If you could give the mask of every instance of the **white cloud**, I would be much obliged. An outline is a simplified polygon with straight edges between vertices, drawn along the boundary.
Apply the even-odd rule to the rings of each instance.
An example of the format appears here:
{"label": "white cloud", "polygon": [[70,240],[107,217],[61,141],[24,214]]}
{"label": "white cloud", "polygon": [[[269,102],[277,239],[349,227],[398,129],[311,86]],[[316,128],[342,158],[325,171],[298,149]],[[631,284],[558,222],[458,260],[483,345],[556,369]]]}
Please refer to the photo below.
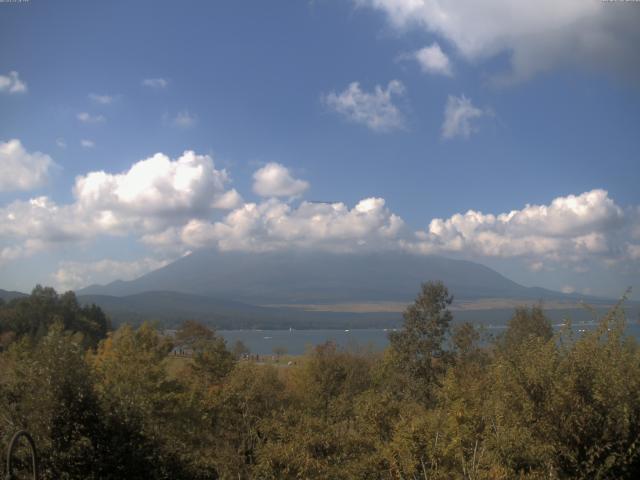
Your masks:
{"label": "white cloud", "polygon": [[83,123],[90,124],[92,124],[101,123],[105,121],[105,117],[102,115],[92,115],[87,112],[81,112],[76,115],[76,116],[79,121]]}
{"label": "white cloud", "polygon": [[50,172],[56,165],[50,156],[39,152],[35,152],[31,153],[26,151],[20,140],[16,139],[12,139],[7,142],[0,142],[0,191],[30,190],[41,186],[48,180]]}
{"label": "white cloud", "polygon": [[148,257],[133,261],[121,261],[109,259],[105,259],[93,262],[85,262],[65,261],[60,263],[57,270],[50,276],[56,288],[61,291],[76,289],[97,283],[105,284],[115,280],[131,280],[151,271],[163,267],[169,262]]}
{"label": "white cloud", "polygon": [[11,71],[6,75],[0,75],[0,92],[3,92],[11,94],[24,93],[27,91],[27,85],[19,78],[19,74],[15,71]]}
{"label": "white cloud", "polygon": [[496,215],[470,210],[463,214],[456,214],[447,219],[432,219],[427,230],[417,232],[415,240],[404,244],[407,249],[425,254],[436,253],[463,254],[470,257],[499,257],[506,258],[521,257],[527,259],[533,270],[541,270],[546,261],[557,262],[579,263],[591,258],[611,258],[619,256],[619,238],[627,236],[626,230],[630,229],[630,220],[604,190],[593,190],[582,194],[556,198],[548,205],[527,205],[522,209]]}
{"label": "white cloud", "polygon": [[293,178],[287,168],[280,164],[271,162],[258,170],[253,175],[254,180],[253,191],[257,194],[264,197],[295,197],[300,195],[309,188],[308,182]]}
{"label": "white cloud", "polygon": [[90,240],[100,235],[131,235],[143,238],[148,235],[157,235],[170,228],[182,227],[192,220],[211,217],[214,212],[236,208],[243,200],[236,190],[225,190],[230,178],[225,170],[216,169],[211,157],[188,151],[177,159],[173,160],[161,153],[133,164],[131,168],[123,173],[113,174],[102,171],[92,172],[76,178],[73,191],[76,202],[66,205],[59,205],[47,197],[42,196],[26,201],[15,201],[4,207],[0,207],[0,249],[4,261],[30,255],[39,251]]}
{"label": "white cloud", "polygon": [[143,86],[155,89],[162,89],[166,88],[169,84],[168,80],[164,78],[150,78],[142,80],[141,84]]}
{"label": "white cloud", "polygon": [[95,147],[95,142],[91,140],[87,139],[83,139],[80,141],[80,145],[85,148],[91,148]]}
{"label": "white cloud", "polygon": [[92,218],[85,216],[75,205],[60,206],[44,195],[25,201],[15,201],[4,207],[0,208],[0,243],[13,252],[14,258],[30,255],[39,251],[70,243],[80,242],[92,237],[97,233]]}
{"label": "white cloud", "polygon": [[565,286],[561,287],[561,292],[567,294],[571,294],[576,292],[576,288],[570,285],[563,285]]}
{"label": "white cloud", "polygon": [[350,209],[343,203],[323,203],[303,202],[297,207],[273,198],[259,204],[249,203],[231,212],[222,220],[214,223],[198,220],[191,221],[180,231],[169,234],[164,240],[178,239],[190,247],[216,246],[222,250],[265,251],[287,248],[313,248],[340,251],[349,251],[380,248],[391,248],[404,224],[401,218],[386,209],[384,198],[370,198],[362,200],[354,207]]}
{"label": "white cloud", "polygon": [[476,129],[473,124],[474,120],[486,115],[486,112],[476,107],[472,104],[471,100],[463,95],[458,97],[449,94],[445,108],[444,121],[442,127],[442,136],[446,139],[451,139],[457,137],[468,138]]}
{"label": "white cloud", "polygon": [[577,65],[619,72],[638,78],[640,74],[636,48],[640,40],[640,31],[637,27],[640,17],[640,10],[597,0],[540,0],[532,2],[505,0],[408,0],[354,0],[357,5],[371,7],[385,12],[393,25],[400,30],[419,29],[438,35],[454,46],[463,57],[474,63],[505,53],[511,58],[511,71],[498,74],[499,81],[513,82],[525,79],[541,71],[568,65]]}
{"label": "white cloud", "polygon": [[239,207],[243,202],[243,197],[234,189],[232,189],[218,196],[218,198],[214,200],[213,204],[212,204],[214,208],[225,210],[229,210]]}
{"label": "white cloud", "polygon": [[88,98],[94,102],[101,105],[107,105],[112,104],[116,97],[112,95],[92,93],[88,95]]}
{"label": "white cloud", "polygon": [[431,46],[425,47],[415,52],[412,56],[418,63],[424,73],[441,74],[447,76],[452,76],[453,74],[450,61],[446,54],[442,51],[438,43],[434,42]]}
{"label": "white cloud", "polygon": [[[620,208],[604,190],[593,190],[581,194],[558,197],[548,204],[525,206],[518,210],[495,214],[471,210],[448,217],[431,219],[426,230],[410,232],[400,217],[391,211],[382,198],[366,198],[351,207],[343,203],[293,202],[290,197],[301,194],[309,186],[306,182],[293,178],[286,168],[278,164],[266,165],[254,174],[256,192],[269,198],[257,203],[243,203],[240,194],[229,186],[228,172],[216,168],[211,157],[187,151],[174,160],[161,153],[135,163],[121,173],[96,171],[76,177],[73,204],[59,205],[46,196],[13,202],[0,208],[0,264],[40,252],[90,241],[99,236],[127,235],[137,239],[158,252],[177,254],[196,248],[211,247],[223,250],[264,251],[295,248],[340,251],[402,250],[420,254],[439,254],[476,260],[492,259],[515,259],[534,272],[548,272],[559,267],[581,272],[598,262],[603,266],[637,265],[640,258],[640,207]],[[60,283],[83,282],[99,270],[71,264],[60,266]],[[0,176],[2,180],[17,177],[13,174]],[[21,144],[14,142],[12,149],[21,150]],[[231,210],[222,217],[221,209]]]}
{"label": "white cloud", "polygon": [[58,147],[61,148],[66,148],[67,146],[67,144],[64,138],[57,138],[55,142]]}
{"label": "white cloud", "polygon": [[198,155],[191,151],[186,151],[174,161],[161,152],[136,163],[127,171],[119,174],[112,174],[101,171],[93,172],[76,178],[74,193],[77,203],[83,210],[103,213],[107,222],[115,229],[131,226],[144,230],[152,230],[177,221],[209,214],[221,204],[230,203],[235,196],[224,190],[229,180],[227,171],[216,169],[212,158],[207,155]]}
{"label": "white cloud", "polygon": [[177,127],[184,128],[188,128],[194,126],[197,122],[197,117],[186,110],[180,112],[171,120],[171,124]]}
{"label": "white cloud", "polygon": [[10,262],[21,258],[25,256],[24,246],[18,245],[7,247],[0,247],[0,267]]}
{"label": "white cloud", "polygon": [[402,97],[405,91],[404,85],[398,80],[391,80],[385,90],[378,84],[371,93],[362,90],[358,82],[353,82],[341,93],[332,92],[322,97],[324,104],[332,110],[342,115],[352,122],[365,125],[373,131],[386,132],[403,128],[405,122],[403,114],[393,102],[393,96]]}

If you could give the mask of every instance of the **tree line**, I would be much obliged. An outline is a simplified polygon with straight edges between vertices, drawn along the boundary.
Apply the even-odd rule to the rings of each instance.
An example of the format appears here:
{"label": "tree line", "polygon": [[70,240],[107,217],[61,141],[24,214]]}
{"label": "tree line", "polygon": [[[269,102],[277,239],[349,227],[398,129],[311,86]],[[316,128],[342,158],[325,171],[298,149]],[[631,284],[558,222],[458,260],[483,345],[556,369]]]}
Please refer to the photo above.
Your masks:
{"label": "tree line", "polygon": [[[186,322],[172,339],[147,322],[137,328],[125,325],[113,331],[99,307],[80,307],[72,292],[59,295],[51,289],[38,287],[27,297],[0,306],[0,440],[5,446],[13,432],[22,428],[32,433],[40,453],[42,478],[53,479],[497,479],[640,478],[640,350],[635,339],[625,334],[625,317],[622,302],[601,318],[594,330],[578,335],[568,326],[555,332],[540,306],[517,308],[502,335],[488,340],[471,324],[454,324],[450,307],[452,298],[443,283],[424,283],[414,303],[405,310],[403,328],[389,335],[389,347],[382,352],[354,348],[342,349],[330,342],[314,347],[292,367],[263,365],[239,360],[216,332],[195,322]],[[188,346],[194,354],[187,360],[169,355],[175,345]]]}

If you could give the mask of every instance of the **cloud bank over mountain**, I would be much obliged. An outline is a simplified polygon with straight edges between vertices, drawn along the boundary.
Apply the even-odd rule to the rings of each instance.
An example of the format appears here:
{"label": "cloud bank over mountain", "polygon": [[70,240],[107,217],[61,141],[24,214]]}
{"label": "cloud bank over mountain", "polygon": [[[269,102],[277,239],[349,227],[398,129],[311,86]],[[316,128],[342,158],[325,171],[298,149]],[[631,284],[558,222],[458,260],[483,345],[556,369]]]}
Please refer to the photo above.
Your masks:
{"label": "cloud bank over mountain", "polygon": [[[268,163],[253,174],[253,190],[261,199],[247,202],[231,185],[230,173],[216,167],[211,156],[187,151],[174,160],[161,152],[135,163],[124,172],[95,171],[76,177],[73,188],[74,203],[60,204],[45,196],[13,201],[0,209],[0,261],[7,262],[64,246],[86,244],[100,237],[131,236],[149,248],[151,257],[132,262],[131,267],[106,259],[89,264],[63,261],[53,276],[60,284],[77,286],[97,273],[143,273],[167,260],[198,248],[215,248],[222,251],[260,252],[297,249],[344,252],[401,251],[422,255],[441,254],[470,259],[503,258],[519,259],[535,271],[560,260],[579,269],[595,261],[608,265],[624,263],[637,264],[640,259],[640,206],[621,207],[602,189],[558,197],[543,205],[528,205],[508,212],[486,213],[472,209],[443,218],[425,219],[425,228],[414,230],[379,197],[365,198],[351,206],[343,202],[321,203],[298,198],[311,187],[308,181],[295,178],[282,164]],[[12,157],[19,167],[31,171],[34,158],[45,165],[54,163],[48,155],[23,153]],[[14,141],[12,149],[22,149],[20,141]]]}

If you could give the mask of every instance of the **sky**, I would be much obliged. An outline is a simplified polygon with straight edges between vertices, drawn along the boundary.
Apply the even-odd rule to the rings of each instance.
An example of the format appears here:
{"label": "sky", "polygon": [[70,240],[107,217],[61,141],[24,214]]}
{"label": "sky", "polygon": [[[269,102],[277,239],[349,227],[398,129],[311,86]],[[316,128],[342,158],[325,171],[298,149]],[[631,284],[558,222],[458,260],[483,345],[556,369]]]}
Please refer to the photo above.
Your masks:
{"label": "sky", "polygon": [[139,276],[201,247],[256,252],[284,249],[320,249],[345,253],[388,250],[469,259],[491,267],[521,284],[618,298],[631,285],[640,300],[640,55],[640,3],[591,0],[492,0],[194,1],[110,1],[106,2],[26,0],[0,3],[0,289],[30,291],[37,282],[63,290]]}

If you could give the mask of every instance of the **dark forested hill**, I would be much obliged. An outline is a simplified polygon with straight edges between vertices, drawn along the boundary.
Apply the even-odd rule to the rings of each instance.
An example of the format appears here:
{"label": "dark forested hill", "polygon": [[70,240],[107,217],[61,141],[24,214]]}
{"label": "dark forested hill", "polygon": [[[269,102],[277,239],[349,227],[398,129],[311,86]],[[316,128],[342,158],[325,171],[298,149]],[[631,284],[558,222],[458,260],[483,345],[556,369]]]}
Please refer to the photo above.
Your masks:
{"label": "dark forested hill", "polygon": [[9,291],[1,289],[0,290],[0,297],[3,301],[7,302],[16,298],[20,298],[28,296],[27,295],[23,293],[14,291]]}

